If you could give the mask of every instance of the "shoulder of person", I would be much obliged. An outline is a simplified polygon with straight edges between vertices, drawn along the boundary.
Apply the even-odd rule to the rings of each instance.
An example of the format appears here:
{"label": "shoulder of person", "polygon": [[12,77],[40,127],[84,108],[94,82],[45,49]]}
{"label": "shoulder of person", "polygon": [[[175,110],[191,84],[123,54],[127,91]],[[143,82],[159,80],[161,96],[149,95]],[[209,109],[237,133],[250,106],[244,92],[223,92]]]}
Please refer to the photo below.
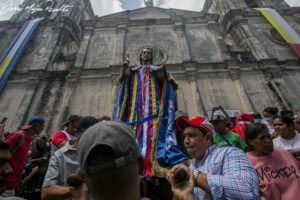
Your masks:
{"label": "shoulder of person", "polygon": [[287,156],[285,155],[291,156],[291,153],[290,152],[286,150],[281,148],[277,148],[275,147],[273,151],[273,153],[280,155],[282,155]]}
{"label": "shoulder of person", "polygon": [[21,138],[23,134],[19,131],[15,131],[17,132],[14,132],[8,135],[5,139],[5,140],[13,138],[16,139],[17,138]]}
{"label": "shoulder of person", "polygon": [[279,148],[274,148],[274,149],[273,153],[276,155],[272,155],[277,157],[283,162],[299,162],[297,161],[296,160],[292,153],[287,150]]}
{"label": "shoulder of person", "polygon": [[57,150],[54,154],[56,154],[57,157],[61,157],[62,155],[63,154],[69,150],[70,148],[69,142],[67,142],[64,146]]}
{"label": "shoulder of person", "polygon": [[215,154],[224,156],[225,155],[233,154],[237,155],[235,154],[240,154],[240,153],[244,154],[244,152],[240,149],[234,146],[229,146],[225,147],[221,147],[223,148],[217,147],[217,148],[214,152]]}
{"label": "shoulder of person", "polygon": [[228,133],[235,137],[240,137],[242,139],[240,135],[239,136],[236,132],[230,131],[228,131]]}
{"label": "shoulder of person", "polygon": [[56,132],[55,132],[52,138],[52,139],[57,138],[63,137],[67,138],[66,134],[62,131],[58,131]]}
{"label": "shoulder of person", "polygon": [[61,134],[64,134],[62,130],[58,130],[60,131],[55,132],[53,136]]}
{"label": "shoulder of person", "polygon": [[282,137],[278,137],[274,139],[273,138],[273,143],[277,143],[280,142],[280,138]]}

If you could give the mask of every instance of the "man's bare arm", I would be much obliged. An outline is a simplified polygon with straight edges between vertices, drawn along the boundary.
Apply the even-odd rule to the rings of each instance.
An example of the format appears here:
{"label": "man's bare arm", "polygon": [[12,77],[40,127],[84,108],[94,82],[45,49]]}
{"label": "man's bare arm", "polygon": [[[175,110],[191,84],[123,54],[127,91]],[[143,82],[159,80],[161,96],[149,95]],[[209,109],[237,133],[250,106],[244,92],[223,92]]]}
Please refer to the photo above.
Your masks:
{"label": "man's bare arm", "polygon": [[44,187],[43,186],[41,196],[42,200],[65,200],[67,198],[72,197],[70,190],[70,187],[61,186],[57,185],[52,185]]}
{"label": "man's bare arm", "polygon": [[210,115],[210,120],[213,120],[214,115],[215,111],[216,110],[212,109],[211,116]]}
{"label": "man's bare arm", "polygon": [[199,173],[198,178],[197,176],[197,181],[196,186],[201,188],[206,192],[209,194],[211,194],[211,192],[210,188],[208,184],[207,175],[202,173]]}
{"label": "man's bare arm", "polygon": [[37,167],[34,167],[28,176],[26,176],[22,182],[23,185],[27,183],[33,176],[35,174],[38,172],[39,166],[35,166]]}
{"label": "man's bare arm", "polygon": [[298,108],[296,109],[297,115],[296,121],[300,121],[300,108]]}
{"label": "man's bare arm", "polygon": [[230,121],[232,119],[230,117],[223,107],[223,106],[220,105],[219,107],[220,109],[224,114],[226,118],[226,119]]}

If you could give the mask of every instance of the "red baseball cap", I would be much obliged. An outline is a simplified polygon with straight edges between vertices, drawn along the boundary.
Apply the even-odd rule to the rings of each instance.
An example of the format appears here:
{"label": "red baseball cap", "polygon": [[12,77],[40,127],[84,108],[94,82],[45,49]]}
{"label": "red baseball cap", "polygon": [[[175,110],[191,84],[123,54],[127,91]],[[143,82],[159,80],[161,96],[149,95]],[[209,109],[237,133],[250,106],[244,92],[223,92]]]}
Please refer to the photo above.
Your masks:
{"label": "red baseball cap", "polygon": [[253,115],[245,113],[243,113],[239,115],[235,118],[243,121],[251,121],[253,119]]}
{"label": "red baseball cap", "polygon": [[186,123],[192,126],[197,127],[201,127],[205,129],[212,135],[215,133],[213,126],[206,118],[200,116],[196,116],[190,119],[190,120],[184,117],[180,117],[176,120],[176,124],[177,128],[181,131],[183,131],[185,123]]}

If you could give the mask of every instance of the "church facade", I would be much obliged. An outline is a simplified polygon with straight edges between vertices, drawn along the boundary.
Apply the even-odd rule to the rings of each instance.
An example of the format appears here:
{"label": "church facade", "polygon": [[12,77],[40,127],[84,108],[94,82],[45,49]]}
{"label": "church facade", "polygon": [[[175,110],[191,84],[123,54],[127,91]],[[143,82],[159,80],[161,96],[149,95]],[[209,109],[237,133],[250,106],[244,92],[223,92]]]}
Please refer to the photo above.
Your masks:
{"label": "church facade", "polygon": [[[113,116],[117,101],[119,89],[118,77],[120,69],[128,53],[131,67],[137,66],[139,54],[142,48],[148,46],[154,49],[156,65],[165,62],[168,70],[174,76],[179,86],[176,95],[177,109],[184,110],[191,116],[199,115],[207,116],[212,107],[221,105],[232,115],[242,112],[261,112],[266,106],[273,106],[282,109],[294,110],[300,106],[300,63],[298,57],[268,21],[257,11],[250,8],[255,7],[267,7],[275,9],[300,35],[300,8],[291,8],[282,0],[207,0],[202,11],[198,12],[174,9],[166,9],[154,7],[150,3],[144,8],[130,10],[101,17],[94,16],[89,0],[53,0],[51,5],[44,5],[42,0],[25,0],[21,6],[25,8],[33,4],[40,5],[45,11],[31,12],[24,9],[15,14],[9,21],[0,22],[0,55],[2,56],[26,20],[38,17],[45,17],[30,40],[8,79],[0,96],[0,118],[8,117],[6,131],[15,131],[19,125],[24,125],[29,118],[35,116],[45,117],[46,123],[45,131],[51,134],[60,128],[61,122],[65,120],[69,114],[90,115],[95,116],[108,115]],[[59,9],[67,5],[73,5],[60,12],[49,12],[46,8],[50,6]]]}

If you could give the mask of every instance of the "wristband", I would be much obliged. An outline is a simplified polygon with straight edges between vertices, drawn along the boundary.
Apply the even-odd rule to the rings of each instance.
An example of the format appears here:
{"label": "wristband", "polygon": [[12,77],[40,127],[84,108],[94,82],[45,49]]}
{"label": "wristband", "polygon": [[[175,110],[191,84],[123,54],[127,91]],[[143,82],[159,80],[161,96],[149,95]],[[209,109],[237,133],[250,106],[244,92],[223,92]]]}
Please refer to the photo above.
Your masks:
{"label": "wristband", "polygon": [[197,179],[198,175],[202,172],[196,169],[193,169],[192,172],[193,172],[194,186],[197,186]]}

